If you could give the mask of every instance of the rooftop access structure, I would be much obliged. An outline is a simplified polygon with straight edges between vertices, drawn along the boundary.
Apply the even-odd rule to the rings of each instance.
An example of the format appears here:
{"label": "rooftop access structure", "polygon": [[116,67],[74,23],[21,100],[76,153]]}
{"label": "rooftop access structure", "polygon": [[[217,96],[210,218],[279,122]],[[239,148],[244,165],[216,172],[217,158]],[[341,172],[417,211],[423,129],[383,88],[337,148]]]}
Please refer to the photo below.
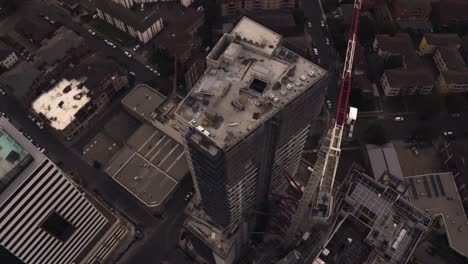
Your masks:
{"label": "rooftop access structure", "polygon": [[355,0],[351,27],[349,31],[346,56],[342,76],[342,80],[335,118],[333,127],[328,130],[321,143],[317,159],[308,182],[304,189],[303,193],[298,205],[297,209],[291,219],[291,222],[287,231],[286,244],[293,242],[297,234],[304,226],[306,220],[312,209],[315,208],[317,218],[327,220],[331,213],[333,205],[333,198],[332,194],[335,177],[341,151],[341,145],[343,133],[347,117],[348,104],[351,87],[352,73],[353,62],[357,36],[361,6],[361,0]]}

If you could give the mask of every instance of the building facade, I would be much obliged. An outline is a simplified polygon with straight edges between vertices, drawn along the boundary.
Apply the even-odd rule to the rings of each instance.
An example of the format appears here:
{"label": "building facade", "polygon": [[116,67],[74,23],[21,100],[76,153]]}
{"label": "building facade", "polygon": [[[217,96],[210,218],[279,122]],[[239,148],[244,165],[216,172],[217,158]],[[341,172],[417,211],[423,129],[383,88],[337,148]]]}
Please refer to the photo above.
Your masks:
{"label": "building facade", "polygon": [[[268,202],[268,194],[281,189],[287,184],[287,176],[296,174],[311,122],[317,117],[320,112],[326,89],[327,77],[326,71],[302,58],[282,46],[281,36],[245,17],[235,27],[230,34],[225,34],[211,51],[207,58],[208,68],[178,109],[176,114],[177,124],[185,140],[185,152],[192,175],[196,191],[195,203],[200,205],[193,208],[185,225],[196,237],[212,250],[217,263],[234,263],[249,237],[248,233],[256,228],[258,220],[252,210],[264,210]],[[220,238],[212,239],[211,232],[216,232]]]}
{"label": "building facade", "polygon": [[[138,14],[129,9],[134,3],[133,1],[121,0],[98,0],[96,3],[96,9],[98,17],[122,31],[126,32],[126,33],[144,43],[146,43],[159,33],[164,27],[163,20],[160,15],[153,12],[150,14]],[[130,4],[133,4],[129,7],[126,7]]]}
{"label": "building facade", "polygon": [[302,4],[302,0],[218,0],[220,7],[222,16],[233,16],[249,12],[256,12],[266,10],[286,10],[290,9],[299,8]]}
{"label": "building facade", "polygon": [[437,67],[439,72],[436,82],[436,86],[439,92],[443,94],[454,93],[459,93],[468,91],[468,70],[459,49],[455,47],[442,47],[437,49],[433,56],[433,60]]}
{"label": "building facade", "polygon": [[434,85],[434,79],[432,71],[416,53],[416,52],[409,35],[405,33],[400,33],[393,35],[376,35],[373,45],[374,49],[383,60],[388,69],[385,69],[380,81],[382,87],[386,96],[395,96],[419,94],[426,94],[430,93]]}
{"label": "building facade", "polygon": [[399,69],[393,70],[386,70],[382,76],[380,82],[386,96],[399,96],[406,95],[425,94],[429,94],[432,90],[434,86],[434,80],[431,73],[424,70],[420,71],[410,71]]}
{"label": "building facade", "polygon": [[10,50],[0,50],[0,55],[3,51],[2,57],[0,57],[1,60],[0,63],[4,68],[9,69],[18,62],[19,59],[15,52]]}
{"label": "building facade", "polygon": [[418,49],[420,53],[427,54],[434,54],[438,48],[443,47],[450,47],[461,48],[462,41],[457,34],[447,33],[426,33],[421,40]]}
{"label": "building facade", "polygon": [[127,224],[94,198],[77,186],[52,162],[45,156],[6,119],[0,117],[0,210],[0,246],[24,263],[104,263],[130,233]]}

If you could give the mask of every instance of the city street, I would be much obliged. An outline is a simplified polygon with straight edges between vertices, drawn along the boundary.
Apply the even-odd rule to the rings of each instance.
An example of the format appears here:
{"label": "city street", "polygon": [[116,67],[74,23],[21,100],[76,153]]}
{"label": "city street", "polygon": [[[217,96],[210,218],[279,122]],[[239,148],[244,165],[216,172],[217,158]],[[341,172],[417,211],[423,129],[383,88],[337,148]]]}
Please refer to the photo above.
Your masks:
{"label": "city street", "polygon": [[70,16],[65,13],[65,12],[54,5],[51,5],[49,9],[44,13],[56,18],[56,19],[69,28],[73,30],[83,38],[87,46],[104,54],[115,59],[119,63],[127,68],[129,72],[131,71],[136,74],[135,82],[148,82],[157,79],[157,75],[145,68],[145,65],[133,57],[131,58],[127,57],[124,53],[125,50],[118,46],[113,48],[104,42],[105,37],[96,32],[96,35],[89,34],[87,27],[73,21]]}
{"label": "city street", "polygon": [[332,107],[334,108],[338,99],[339,91],[338,81],[339,77],[335,71],[336,69],[337,55],[333,47],[333,42],[327,45],[326,38],[328,38],[327,29],[321,26],[321,21],[325,15],[322,13],[319,0],[311,0],[309,1],[304,1],[303,6],[304,13],[306,20],[313,24],[311,28],[306,27],[306,33],[311,40],[313,47],[317,48],[320,61],[319,65],[329,71],[329,83],[327,93],[327,99],[332,102]]}
{"label": "city street", "polygon": [[457,137],[464,137],[464,132],[468,127],[467,123],[468,119],[465,114],[456,119],[452,118],[448,113],[441,113],[428,120],[421,120],[416,113],[398,114],[399,116],[403,116],[404,121],[395,121],[393,117],[397,114],[389,113],[378,113],[372,115],[364,114],[363,118],[358,113],[358,118],[356,122],[354,133],[354,138],[364,141],[364,136],[367,128],[374,123],[382,125],[387,132],[386,135],[389,140],[398,139],[404,140],[411,136],[414,131],[419,128],[425,128],[430,129],[433,134],[438,135],[442,135],[444,131],[453,131]]}

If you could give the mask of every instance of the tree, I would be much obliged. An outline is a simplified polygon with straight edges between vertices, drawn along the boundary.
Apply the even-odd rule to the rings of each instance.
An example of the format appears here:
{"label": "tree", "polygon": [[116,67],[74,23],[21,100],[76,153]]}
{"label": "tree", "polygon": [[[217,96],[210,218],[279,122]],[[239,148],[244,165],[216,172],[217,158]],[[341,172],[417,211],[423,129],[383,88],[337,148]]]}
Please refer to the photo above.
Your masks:
{"label": "tree", "polygon": [[372,144],[378,145],[380,146],[386,144],[388,141],[385,129],[379,124],[374,123],[369,126],[365,132],[365,138],[367,143]]}
{"label": "tree", "polygon": [[93,162],[93,167],[99,170],[102,168],[102,165],[99,161],[95,160]]}
{"label": "tree", "polygon": [[305,17],[304,13],[302,9],[296,9],[293,11],[293,15],[296,26],[297,29],[302,31],[304,27],[305,23]]}
{"label": "tree", "polygon": [[465,100],[462,95],[458,94],[451,94],[446,97],[446,99],[447,111],[452,114],[455,113],[459,113],[463,111],[464,109],[465,104]]}
{"label": "tree", "polygon": [[371,42],[374,40],[376,31],[376,25],[375,21],[369,16],[365,15],[361,16],[359,26],[358,37],[359,35],[359,40],[366,43]]}
{"label": "tree", "polygon": [[158,69],[162,77],[169,77],[173,74],[174,62],[174,58],[170,56],[169,52],[166,49],[156,48],[150,58],[150,60],[153,64],[157,64],[158,65]]}

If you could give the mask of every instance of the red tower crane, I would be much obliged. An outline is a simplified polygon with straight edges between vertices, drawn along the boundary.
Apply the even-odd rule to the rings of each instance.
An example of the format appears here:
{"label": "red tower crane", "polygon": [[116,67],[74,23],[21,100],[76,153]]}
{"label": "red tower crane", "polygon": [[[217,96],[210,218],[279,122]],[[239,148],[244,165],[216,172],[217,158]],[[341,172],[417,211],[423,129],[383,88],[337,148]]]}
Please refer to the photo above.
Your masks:
{"label": "red tower crane", "polygon": [[329,130],[321,143],[317,161],[315,164],[296,211],[292,217],[290,225],[287,232],[287,243],[292,242],[296,236],[298,231],[304,228],[305,221],[313,208],[316,208],[318,217],[326,220],[330,216],[333,205],[333,198],[332,193],[337,167],[339,162],[343,132],[347,117],[349,97],[351,88],[353,63],[357,39],[357,35],[361,8],[361,0],[355,0],[352,21],[348,34],[347,48],[340,90],[333,127]]}

